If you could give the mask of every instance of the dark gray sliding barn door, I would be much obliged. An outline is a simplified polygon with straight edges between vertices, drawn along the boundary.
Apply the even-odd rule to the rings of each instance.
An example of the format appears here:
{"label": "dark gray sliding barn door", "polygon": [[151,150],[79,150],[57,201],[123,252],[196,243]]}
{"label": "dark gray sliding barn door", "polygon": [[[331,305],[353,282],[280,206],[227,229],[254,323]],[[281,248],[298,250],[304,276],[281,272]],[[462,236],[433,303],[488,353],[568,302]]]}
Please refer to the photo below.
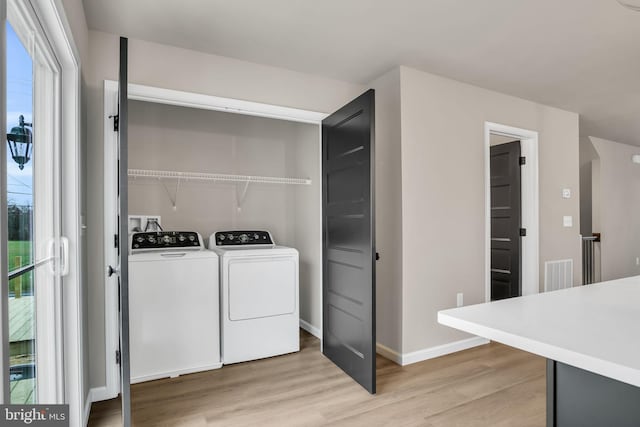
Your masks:
{"label": "dark gray sliding barn door", "polygon": [[370,90],[325,119],[322,124],[323,224],[323,353],[338,366],[372,394],[376,391],[375,361],[376,357],[375,298],[374,175],[374,91]]}

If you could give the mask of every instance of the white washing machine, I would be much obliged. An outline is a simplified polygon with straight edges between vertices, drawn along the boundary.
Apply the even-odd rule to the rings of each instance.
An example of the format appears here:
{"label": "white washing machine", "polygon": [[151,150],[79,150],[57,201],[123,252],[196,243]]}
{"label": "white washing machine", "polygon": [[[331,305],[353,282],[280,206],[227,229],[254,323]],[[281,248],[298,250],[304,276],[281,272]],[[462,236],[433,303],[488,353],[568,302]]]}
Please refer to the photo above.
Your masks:
{"label": "white washing machine", "polygon": [[134,233],[131,237],[129,263],[130,331],[130,361],[131,383],[220,368],[219,307],[219,263],[217,254],[205,249],[202,237],[196,232],[162,232]]}
{"label": "white washing machine", "polygon": [[299,351],[299,282],[298,253],[297,249],[275,245],[269,231],[226,231],[213,233],[209,241],[209,248],[217,253],[220,259],[221,319],[221,351],[223,364],[228,364],[253,360]]}

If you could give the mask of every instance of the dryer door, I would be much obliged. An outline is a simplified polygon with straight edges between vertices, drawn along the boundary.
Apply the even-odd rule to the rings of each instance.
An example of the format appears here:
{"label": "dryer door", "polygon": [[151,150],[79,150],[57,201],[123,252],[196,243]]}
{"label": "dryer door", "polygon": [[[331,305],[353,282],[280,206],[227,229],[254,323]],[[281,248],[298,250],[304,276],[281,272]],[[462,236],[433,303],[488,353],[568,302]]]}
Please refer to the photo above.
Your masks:
{"label": "dryer door", "polygon": [[295,312],[297,304],[297,260],[293,257],[274,256],[276,257],[263,257],[231,258],[228,265],[228,317],[230,321],[237,321],[291,314]]}

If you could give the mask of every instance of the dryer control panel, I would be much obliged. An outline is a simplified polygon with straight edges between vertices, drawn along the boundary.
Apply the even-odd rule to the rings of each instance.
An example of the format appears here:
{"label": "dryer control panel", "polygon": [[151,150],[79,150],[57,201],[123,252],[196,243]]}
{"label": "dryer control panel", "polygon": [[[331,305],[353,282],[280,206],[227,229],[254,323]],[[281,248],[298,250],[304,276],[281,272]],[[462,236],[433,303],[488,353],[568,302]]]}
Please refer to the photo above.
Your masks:
{"label": "dryer control panel", "polygon": [[195,249],[199,250],[204,248],[202,240],[200,236],[197,232],[185,231],[160,231],[158,232],[145,232],[133,233],[130,247],[132,252],[174,249]]}
{"label": "dryer control panel", "polygon": [[215,246],[232,246],[255,245],[274,245],[274,244],[271,234],[267,231],[221,231],[215,233]]}

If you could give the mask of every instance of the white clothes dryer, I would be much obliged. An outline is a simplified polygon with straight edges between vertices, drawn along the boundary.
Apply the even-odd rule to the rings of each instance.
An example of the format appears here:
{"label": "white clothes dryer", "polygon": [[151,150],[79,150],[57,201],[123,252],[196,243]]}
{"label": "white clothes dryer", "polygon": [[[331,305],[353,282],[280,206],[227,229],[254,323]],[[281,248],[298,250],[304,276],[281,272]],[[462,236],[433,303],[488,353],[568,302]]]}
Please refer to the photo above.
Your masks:
{"label": "white clothes dryer", "polygon": [[299,280],[298,251],[293,248],[275,245],[269,231],[224,231],[212,234],[209,241],[209,249],[217,253],[220,261],[221,329],[221,352],[223,365],[274,356],[299,351]]}
{"label": "white clothes dryer", "polygon": [[201,236],[195,232],[162,231],[154,232],[135,233],[131,236],[129,264],[130,360],[131,383],[134,383],[212,369],[221,368],[219,330],[219,260],[214,252],[206,250]]}

